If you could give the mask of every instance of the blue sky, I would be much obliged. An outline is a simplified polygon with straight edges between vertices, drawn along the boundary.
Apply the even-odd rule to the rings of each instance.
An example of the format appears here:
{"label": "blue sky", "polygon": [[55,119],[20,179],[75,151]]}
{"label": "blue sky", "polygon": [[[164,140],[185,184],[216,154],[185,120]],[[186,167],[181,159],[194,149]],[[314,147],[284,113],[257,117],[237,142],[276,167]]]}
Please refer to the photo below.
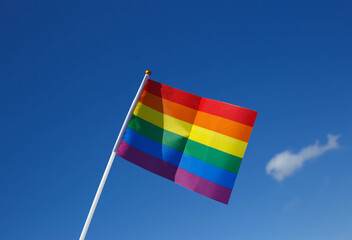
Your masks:
{"label": "blue sky", "polygon": [[[78,239],[92,201],[122,123],[146,69],[152,69],[152,79],[198,95],[231,103],[258,111],[258,117],[228,206],[209,199],[144,170],[118,157],[115,160],[87,235],[86,239],[264,239],[350,239],[352,235],[352,142],[351,113],[352,65],[352,5],[350,1],[77,1],[50,2],[46,1],[1,1],[0,6],[0,130],[1,134],[0,203],[0,239]],[[278,154],[289,151],[290,159],[301,160],[301,150],[314,147],[321,151],[280,181],[267,174],[267,164]],[[336,149],[327,143],[327,134],[340,135]]]}

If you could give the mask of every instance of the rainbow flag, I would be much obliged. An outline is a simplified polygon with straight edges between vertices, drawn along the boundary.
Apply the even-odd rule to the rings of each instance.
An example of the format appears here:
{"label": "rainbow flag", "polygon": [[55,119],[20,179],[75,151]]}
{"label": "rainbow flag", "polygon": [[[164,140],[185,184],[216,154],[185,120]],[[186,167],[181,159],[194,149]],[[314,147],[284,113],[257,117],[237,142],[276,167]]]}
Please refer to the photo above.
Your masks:
{"label": "rainbow flag", "polygon": [[184,91],[176,89],[149,79],[146,84],[142,94],[130,120],[122,141],[117,151],[119,156],[143,168],[214,200],[227,204],[229,200],[248,141],[256,118],[257,112],[248,109],[206,98],[200,97]]}

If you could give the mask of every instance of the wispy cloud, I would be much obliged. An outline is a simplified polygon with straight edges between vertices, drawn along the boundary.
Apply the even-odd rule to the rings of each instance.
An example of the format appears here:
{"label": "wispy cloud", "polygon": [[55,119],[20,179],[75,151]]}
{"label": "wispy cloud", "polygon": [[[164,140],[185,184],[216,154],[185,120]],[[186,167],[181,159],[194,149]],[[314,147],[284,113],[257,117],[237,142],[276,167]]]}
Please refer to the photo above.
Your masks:
{"label": "wispy cloud", "polygon": [[310,145],[301,149],[297,154],[291,152],[291,151],[287,150],[276,155],[267,163],[266,170],[267,174],[272,176],[278,181],[282,181],[287,177],[291,175],[303,166],[304,162],[315,158],[321,155],[327,151],[330,150],[339,148],[338,140],[340,136],[336,135],[329,134],[327,135],[328,141],[326,145],[319,145],[318,140],[314,145]]}
{"label": "wispy cloud", "polygon": [[298,197],[296,197],[293,199],[285,205],[283,207],[283,211],[288,211],[295,207],[295,205],[296,205],[298,201]]}

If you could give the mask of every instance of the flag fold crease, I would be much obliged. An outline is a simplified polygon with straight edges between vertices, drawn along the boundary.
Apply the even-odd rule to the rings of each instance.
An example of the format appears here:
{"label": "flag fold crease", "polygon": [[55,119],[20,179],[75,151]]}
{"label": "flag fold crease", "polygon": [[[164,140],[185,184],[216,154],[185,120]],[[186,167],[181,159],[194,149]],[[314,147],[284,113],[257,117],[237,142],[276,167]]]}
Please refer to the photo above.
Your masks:
{"label": "flag fold crease", "polygon": [[170,180],[191,190],[218,201],[227,204],[244,154],[247,146],[256,117],[257,112],[245,108],[214,100],[201,97],[157,82],[149,79],[145,87],[131,118],[121,143],[117,150],[117,155],[145,169]]}

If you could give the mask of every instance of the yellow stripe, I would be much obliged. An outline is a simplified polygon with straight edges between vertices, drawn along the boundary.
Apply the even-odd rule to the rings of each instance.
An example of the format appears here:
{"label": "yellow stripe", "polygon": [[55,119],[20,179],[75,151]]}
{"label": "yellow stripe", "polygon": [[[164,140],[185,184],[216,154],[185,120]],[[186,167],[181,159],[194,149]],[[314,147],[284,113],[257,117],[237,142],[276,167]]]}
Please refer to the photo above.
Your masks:
{"label": "yellow stripe", "polygon": [[139,102],[136,107],[134,114],[135,115],[159,127],[192,140],[227,153],[243,158],[244,153],[247,146],[246,142],[236,139],[230,137],[192,124],[188,123],[155,110]]}
{"label": "yellow stripe", "polygon": [[242,158],[245,152],[247,145],[247,143],[230,137],[198,126],[194,125],[193,126],[189,139],[222,151],[239,157]]}
{"label": "yellow stripe", "polygon": [[140,102],[139,102],[136,107],[133,114],[161,128],[172,132],[182,136],[188,138],[192,128],[192,124],[188,123],[172,117],[164,114],[149,107],[148,107]]}

